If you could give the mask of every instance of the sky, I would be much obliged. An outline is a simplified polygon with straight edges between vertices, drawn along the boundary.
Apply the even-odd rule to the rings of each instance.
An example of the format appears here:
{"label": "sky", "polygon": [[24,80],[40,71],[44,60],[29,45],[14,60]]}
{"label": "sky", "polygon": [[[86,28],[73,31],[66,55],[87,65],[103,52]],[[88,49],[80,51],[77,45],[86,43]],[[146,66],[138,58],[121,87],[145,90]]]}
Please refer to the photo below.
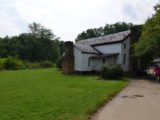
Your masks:
{"label": "sky", "polygon": [[153,6],[159,1],[157,0],[0,0],[0,37],[3,37],[7,35],[12,36],[17,35],[21,33],[28,32],[28,27],[27,27],[29,23],[35,22],[39,23],[52,30],[55,35],[65,41],[74,41],[77,35],[83,31],[90,28],[94,28],[102,26],[106,24],[112,24],[116,22],[122,21],[129,22],[136,24],[140,24],[145,23],[148,17],[154,14]]}

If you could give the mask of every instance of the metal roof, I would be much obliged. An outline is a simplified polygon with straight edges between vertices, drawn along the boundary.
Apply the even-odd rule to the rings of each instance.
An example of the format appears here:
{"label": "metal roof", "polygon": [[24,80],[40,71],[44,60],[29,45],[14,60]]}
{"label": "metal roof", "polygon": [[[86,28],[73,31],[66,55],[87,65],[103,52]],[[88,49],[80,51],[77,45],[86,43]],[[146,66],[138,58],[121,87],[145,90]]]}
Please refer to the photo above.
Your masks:
{"label": "metal roof", "polygon": [[94,54],[98,54],[99,52],[94,49],[94,48],[89,45],[88,45],[74,44],[76,45],[73,45],[81,51],[81,52]]}
{"label": "metal roof", "polygon": [[105,44],[115,43],[117,42],[121,42],[131,34],[131,32],[132,31],[129,30],[121,32],[108,35],[100,37],[92,38],[84,40],[79,40],[81,41],[76,42],[74,46],[78,48],[81,52],[88,53],[95,53],[95,54],[99,53],[93,46]]}
{"label": "metal roof", "polygon": [[105,43],[115,42],[122,41],[132,32],[129,30],[127,31],[125,31],[121,32],[108,35],[100,37],[92,38],[84,40],[79,40],[81,41],[76,42],[76,44],[91,45],[95,45]]}

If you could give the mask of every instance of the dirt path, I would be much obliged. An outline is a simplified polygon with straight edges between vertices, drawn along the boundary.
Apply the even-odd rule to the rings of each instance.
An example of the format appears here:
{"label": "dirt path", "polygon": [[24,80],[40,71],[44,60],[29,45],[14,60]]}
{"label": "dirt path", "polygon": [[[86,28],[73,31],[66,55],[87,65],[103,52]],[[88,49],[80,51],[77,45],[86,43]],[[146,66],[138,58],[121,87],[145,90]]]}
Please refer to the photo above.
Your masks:
{"label": "dirt path", "polygon": [[142,80],[137,80],[132,82],[131,83],[131,84],[118,95],[110,102],[106,105],[100,110],[98,111],[92,119],[93,120],[160,120],[160,83],[155,83],[150,81]]}

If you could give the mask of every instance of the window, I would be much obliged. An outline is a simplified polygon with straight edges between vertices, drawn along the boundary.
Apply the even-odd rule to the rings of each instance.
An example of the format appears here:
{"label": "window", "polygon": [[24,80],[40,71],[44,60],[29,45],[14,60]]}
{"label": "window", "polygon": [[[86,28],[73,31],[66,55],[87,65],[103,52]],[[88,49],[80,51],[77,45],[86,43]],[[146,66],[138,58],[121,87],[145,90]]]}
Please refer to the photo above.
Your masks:
{"label": "window", "polygon": [[105,58],[103,58],[102,61],[104,64],[106,62]]}
{"label": "window", "polygon": [[124,43],[124,49],[126,49],[126,43]]}
{"label": "window", "polygon": [[124,54],[123,57],[123,63],[125,66],[126,62],[126,54]]}

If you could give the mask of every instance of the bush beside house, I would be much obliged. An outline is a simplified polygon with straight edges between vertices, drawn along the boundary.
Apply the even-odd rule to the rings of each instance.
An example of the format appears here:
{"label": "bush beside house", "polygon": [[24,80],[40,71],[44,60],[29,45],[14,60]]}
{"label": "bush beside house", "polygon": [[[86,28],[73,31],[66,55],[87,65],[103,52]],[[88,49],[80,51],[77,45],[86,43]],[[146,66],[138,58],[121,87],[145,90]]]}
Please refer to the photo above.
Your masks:
{"label": "bush beside house", "polygon": [[105,66],[106,65],[102,66],[101,71],[100,69],[100,74],[103,79],[118,79],[122,77],[123,77],[123,72],[124,74],[122,67],[119,65],[111,65]]}

